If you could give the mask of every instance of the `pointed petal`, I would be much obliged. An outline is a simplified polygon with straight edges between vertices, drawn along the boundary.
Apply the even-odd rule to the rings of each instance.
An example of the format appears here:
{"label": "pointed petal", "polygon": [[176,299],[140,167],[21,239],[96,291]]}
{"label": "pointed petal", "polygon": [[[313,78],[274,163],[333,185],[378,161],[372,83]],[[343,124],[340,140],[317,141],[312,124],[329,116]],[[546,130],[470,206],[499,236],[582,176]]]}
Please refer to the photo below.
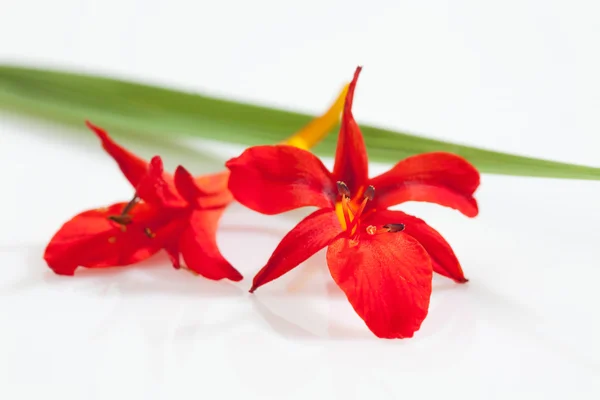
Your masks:
{"label": "pointed petal", "polygon": [[352,242],[343,236],[335,241],[328,247],[327,260],[332,277],[344,292],[355,310],[374,334],[381,338],[409,338],[418,330],[427,315],[432,287],[432,271],[430,259],[423,247],[412,237],[401,232],[376,235],[362,235],[359,244],[353,246]]}
{"label": "pointed petal", "polygon": [[314,119],[307,125],[290,137],[283,143],[296,147],[307,150],[313,147],[328,135],[327,134],[339,123],[341,113],[343,109],[349,85],[345,85],[335,101],[327,111],[322,115]]}
{"label": "pointed petal", "polygon": [[90,122],[86,120],[86,125],[98,136],[102,143],[103,148],[109,153],[117,163],[122,172],[134,188],[139,184],[142,178],[146,173],[149,164],[146,161],[130,152],[112,140],[106,131],[99,127],[94,125]]}
{"label": "pointed petal", "polygon": [[189,226],[182,234],[179,244],[180,251],[187,268],[209,279],[215,280],[228,279],[235,281],[240,281],[243,277],[223,256],[218,247],[216,239],[216,233],[219,220],[225,208],[205,211],[196,211],[192,213]]}
{"label": "pointed petal", "polygon": [[[233,196],[226,186],[229,173],[219,175],[225,177],[224,186],[219,181],[218,186],[211,182],[202,186],[199,183],[201,178],[194,178],[184,167],[180,166],[175,170],[174,180],[177,191],[186,201],[195,207],[204,209],[213,208],[218,208],[226,206],[233,200]],[[211,181],[212,176],[206,178]],[[207,191],[206,188],[211,189],[211,191]],[[222,181],[222,177],[217,179]]]}
{"label": "pointed petal", "polygon": [[386,224],[401,223],[405,226],[403,232],[415,238],[425,249],[431,258],[434,272],[452,279],[458,283],[464,283],[468,282],[464,275],[462,268],[452,248],[439,232],[428,225],[425,221],[400,211],[385,210],[376,212],[365,222],[377,226],[381,226]]}
{"label": "pointed petal", "polygon": [[342,232],[335,210],[329,209],[321,209],[309,215],[297,225],[284,237],[275,250],[265,266],[260,270],[254,278],[250,292],[254,292],[259,287],[283,275],[293,269],[330,243],[338,235]]}
{"label": "pointed petal", "polygon": [[237,201],[258,212],[265,214],[276,214],[305,206],[328,207],[333,207],[337,194],[335,182],[330,173],[319,159],[310,152],[286,145],[258,146],[247,149],[239,157],[231,159],[225,164],[231,172],[229,180],[229,188]]}
{"label": "pointed petal", "polygon": [[144,230],[156,216],[155,211],[147,204],[143,203],[137,204],[132,212],[134,222],[124,228],[108,219],[109,216],[120,214],[126,203],[116,203],[107,208],[86,211],[74,217],[63,225],[50,241],[45,250],[44,257],[48,265],[55,273],[63,275],[73,275],[75,270],[80,266],[90,268],[101,268],[133,264],[149,257],[160,249],[162,244],[160,238],[151,238],[146,235]]}
{"label": "pointed petal", "polygon": [[473,195],[480,183],[480,175],[476,168],[463,158],[450,153],[440,152],[432,152],[409,157],[401,161],[390,170],[372,179],[369,183],[375,187],[376,191],[374,206],[381,208],[385,208],[408,201],[418,201],[431,202],[456,209],[469,217],[475,217],[478,213],[478,207]]}
{"label": "pointed petal", "polygon": [[180,241],[176,240],[164,244],[164,248],[172,264],[175,269],[180,269],[181,266],[180,259],[179,242]]}
{"label": "pointed petal", "polygon": [[164,172],[162,159],[158,156],[154,156],[151,160],[148,167],[147,172],[140,180],[136,188],[136,194],[145,201],[153,205],[160,207],[183,207],[186,205],[183,198],[177,192],[174,184],[167,181]]}
{"label": "pointed petal", "polygon": [[198,198],[204,195],[204,192],[197,186],[193,177],[184,167],[178,166],[175,172],[174,179],[174,183],[179,194],[188,202],[192,204],[196,203]]}
{"label": "pointed petal", "polygon": [[354,77],[349,87],[344,108],[336,152],[333,174],[336,180],[345,182],[351,190],[353,194],[358,193],[361,188],[365,186],[368,178],[368,159],[364,141],[362,134],[352,114],[352,106],[354,93],[357,81],[362,67],[358,67],[355,72]]}

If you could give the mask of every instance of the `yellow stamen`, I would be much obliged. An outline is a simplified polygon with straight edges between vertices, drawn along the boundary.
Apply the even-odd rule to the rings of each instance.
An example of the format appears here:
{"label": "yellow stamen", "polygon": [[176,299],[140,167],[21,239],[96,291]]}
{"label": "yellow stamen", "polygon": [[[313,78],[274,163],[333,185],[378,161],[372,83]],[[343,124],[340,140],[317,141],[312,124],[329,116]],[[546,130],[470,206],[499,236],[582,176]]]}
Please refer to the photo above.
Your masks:
{"label": "yellow stamen", "polygon": [[341,202],[337,202],[336,205],[336,214],[340,223],[342,227],[342,230],[346,230],[347,228],[345,221],[345,219],[343,207]]}
{"label": "yellow stamen", "polygon": [[[348,226],[353,224],[355,218],[355,214],[352,208],[350,199],[344,197],[342,200],[336,203],[336,214],[341,224],[343,230],[347,230]],[[349,224],[345,223],[348,218]]]}
{"label": "yellow stamen", "polygon": [[[363,198],[362,203],[358,204],[351,200],[351,195],[350,190],[344,182],[338,180],[337,185],[338,193],[341,197],[341,201],[336,203],[336,214],[343,230],[347,231],[348,236],[352,239],[357,239],[358,231],[359,226],[364,217],[375,211],[374,209],[368,210],[365,214],[364,212],[368,201],[373,200],[375,193],[375,188],[372,186],[368,186],[363,192]],[[366,228],[367,233],[371,235],[377,234],[377,228],[371,225]]]}
{"label": "yellow stamen", "polygon": [[346,84],[331,107],[322,115],[314,119],[307,125],[283,142],[285,144],[297,147],[302,149],[307,150],[313,147],[324,138],[339,122],[343,108],[348,88],[348,84]]}
{"label": "yellow stamen", "polygon": [[108,242],[111,244],[114,244],[116,241],[117,240],[116,237],[113,236],[108,238]]}

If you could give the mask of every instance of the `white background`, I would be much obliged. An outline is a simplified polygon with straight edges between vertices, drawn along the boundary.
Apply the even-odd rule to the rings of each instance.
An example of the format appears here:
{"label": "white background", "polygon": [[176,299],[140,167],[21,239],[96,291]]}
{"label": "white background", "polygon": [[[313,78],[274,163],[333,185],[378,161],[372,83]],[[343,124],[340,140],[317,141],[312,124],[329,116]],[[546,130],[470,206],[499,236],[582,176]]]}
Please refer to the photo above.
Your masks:
{"label": "white background", "polygon": [[[386,341],[374,339],[328,276],[322,252],[293,272],[249,296],[249,282],[281,238],[308,210],[277,216],[260,216],[235,205],[226,212],[218,238],[223,251],[247,278],[238,284],[211,282],[171,268],[165,257],[157,257],[137,267],[105,271],[82,271],[73,278],[56,277],[41,260],[44,245],[62,222],[81,210],[128,199],[132,193],[112,161],[83,127],[75,137],[58,128],[0,113],[0,167],[2,182],[0,205],[0,398],[122,399],[197,398],[291,399],[512,398],[597,399],[600,395],[599,258],[600,182],[485,176],[477,195],[482,213],[474,221],[432,204],[409,204],[402,208],[423,218],[444,234],[458,253],[470,282],[462,287],[436,277],[430,313],[421,330],[410,340]],[[313,113],[322,112],[359,63],[364,66],[355,99],[355,116],[362,122],[520,154],[600,166],[600,73],[598,6],[595,1],[305,1],[295,4],[279,1],[37,0],[0,0],[0,61],[69,68],[118,76]],[[149,157],[160,150],[170,168],[180,162],[196,173],[219,169],[219,161],[198,159],[146,144],[124,142],[136,152]],[[218,152],[221,161],[240,149]]]}

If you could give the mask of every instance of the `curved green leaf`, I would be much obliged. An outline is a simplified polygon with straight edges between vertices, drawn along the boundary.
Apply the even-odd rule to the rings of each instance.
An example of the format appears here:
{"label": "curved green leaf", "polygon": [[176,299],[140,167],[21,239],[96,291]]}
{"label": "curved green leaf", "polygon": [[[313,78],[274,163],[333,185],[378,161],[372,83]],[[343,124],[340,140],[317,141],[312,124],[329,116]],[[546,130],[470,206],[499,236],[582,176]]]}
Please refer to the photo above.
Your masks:
{"label": "curved green leaf", "polygon": [[[310,121],[314,116],[253,105],[115,79],[64,72],[0,65],[0,108],[70,125],[82,126],[84,119],[88,119],[116,134],[127,132],[164,137],[168,135],[188,135],[247,145],[272,143],[281,141]],[[394,162],[409,155],[436,150],[448,151],[461,155],[473,163],[482,173],[543,177],[600,180],[600,168],[589,167],[518,156],[476,148],[368,126],[361,125],[371,161]],[[334,156],[336,135],[330,135],[314,149],[318,155]]]}

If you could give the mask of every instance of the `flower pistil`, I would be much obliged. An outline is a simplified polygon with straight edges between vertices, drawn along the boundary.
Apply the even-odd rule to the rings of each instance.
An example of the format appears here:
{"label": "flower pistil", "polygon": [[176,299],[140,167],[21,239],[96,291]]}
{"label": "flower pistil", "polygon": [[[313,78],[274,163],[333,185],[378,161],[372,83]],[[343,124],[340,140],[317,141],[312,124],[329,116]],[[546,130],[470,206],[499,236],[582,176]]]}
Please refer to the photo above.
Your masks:
{"label": "flower pistil", "polygon": [[[341,224],[348,237],[353,245],[357,245],[360,233],[360,228],[361,220],[376,211],[374,208],[364,212],[368,202],[373,200],[375,196],[375,188],[371,185],[367,186],[363,193],[362,200],[357,209],[355,210],[352,204],[351,196],[351,192],[347,185],[342,181],[337,181],[337,185],[338,193],[341,197],[341,201],[336,204],[336,213]],[[365,232],[370,235],[400,232],[404,230],[405,225],[401,223],[390,223],[384,225],[379,229],[374,225],[369,225],[365,227]]]}

